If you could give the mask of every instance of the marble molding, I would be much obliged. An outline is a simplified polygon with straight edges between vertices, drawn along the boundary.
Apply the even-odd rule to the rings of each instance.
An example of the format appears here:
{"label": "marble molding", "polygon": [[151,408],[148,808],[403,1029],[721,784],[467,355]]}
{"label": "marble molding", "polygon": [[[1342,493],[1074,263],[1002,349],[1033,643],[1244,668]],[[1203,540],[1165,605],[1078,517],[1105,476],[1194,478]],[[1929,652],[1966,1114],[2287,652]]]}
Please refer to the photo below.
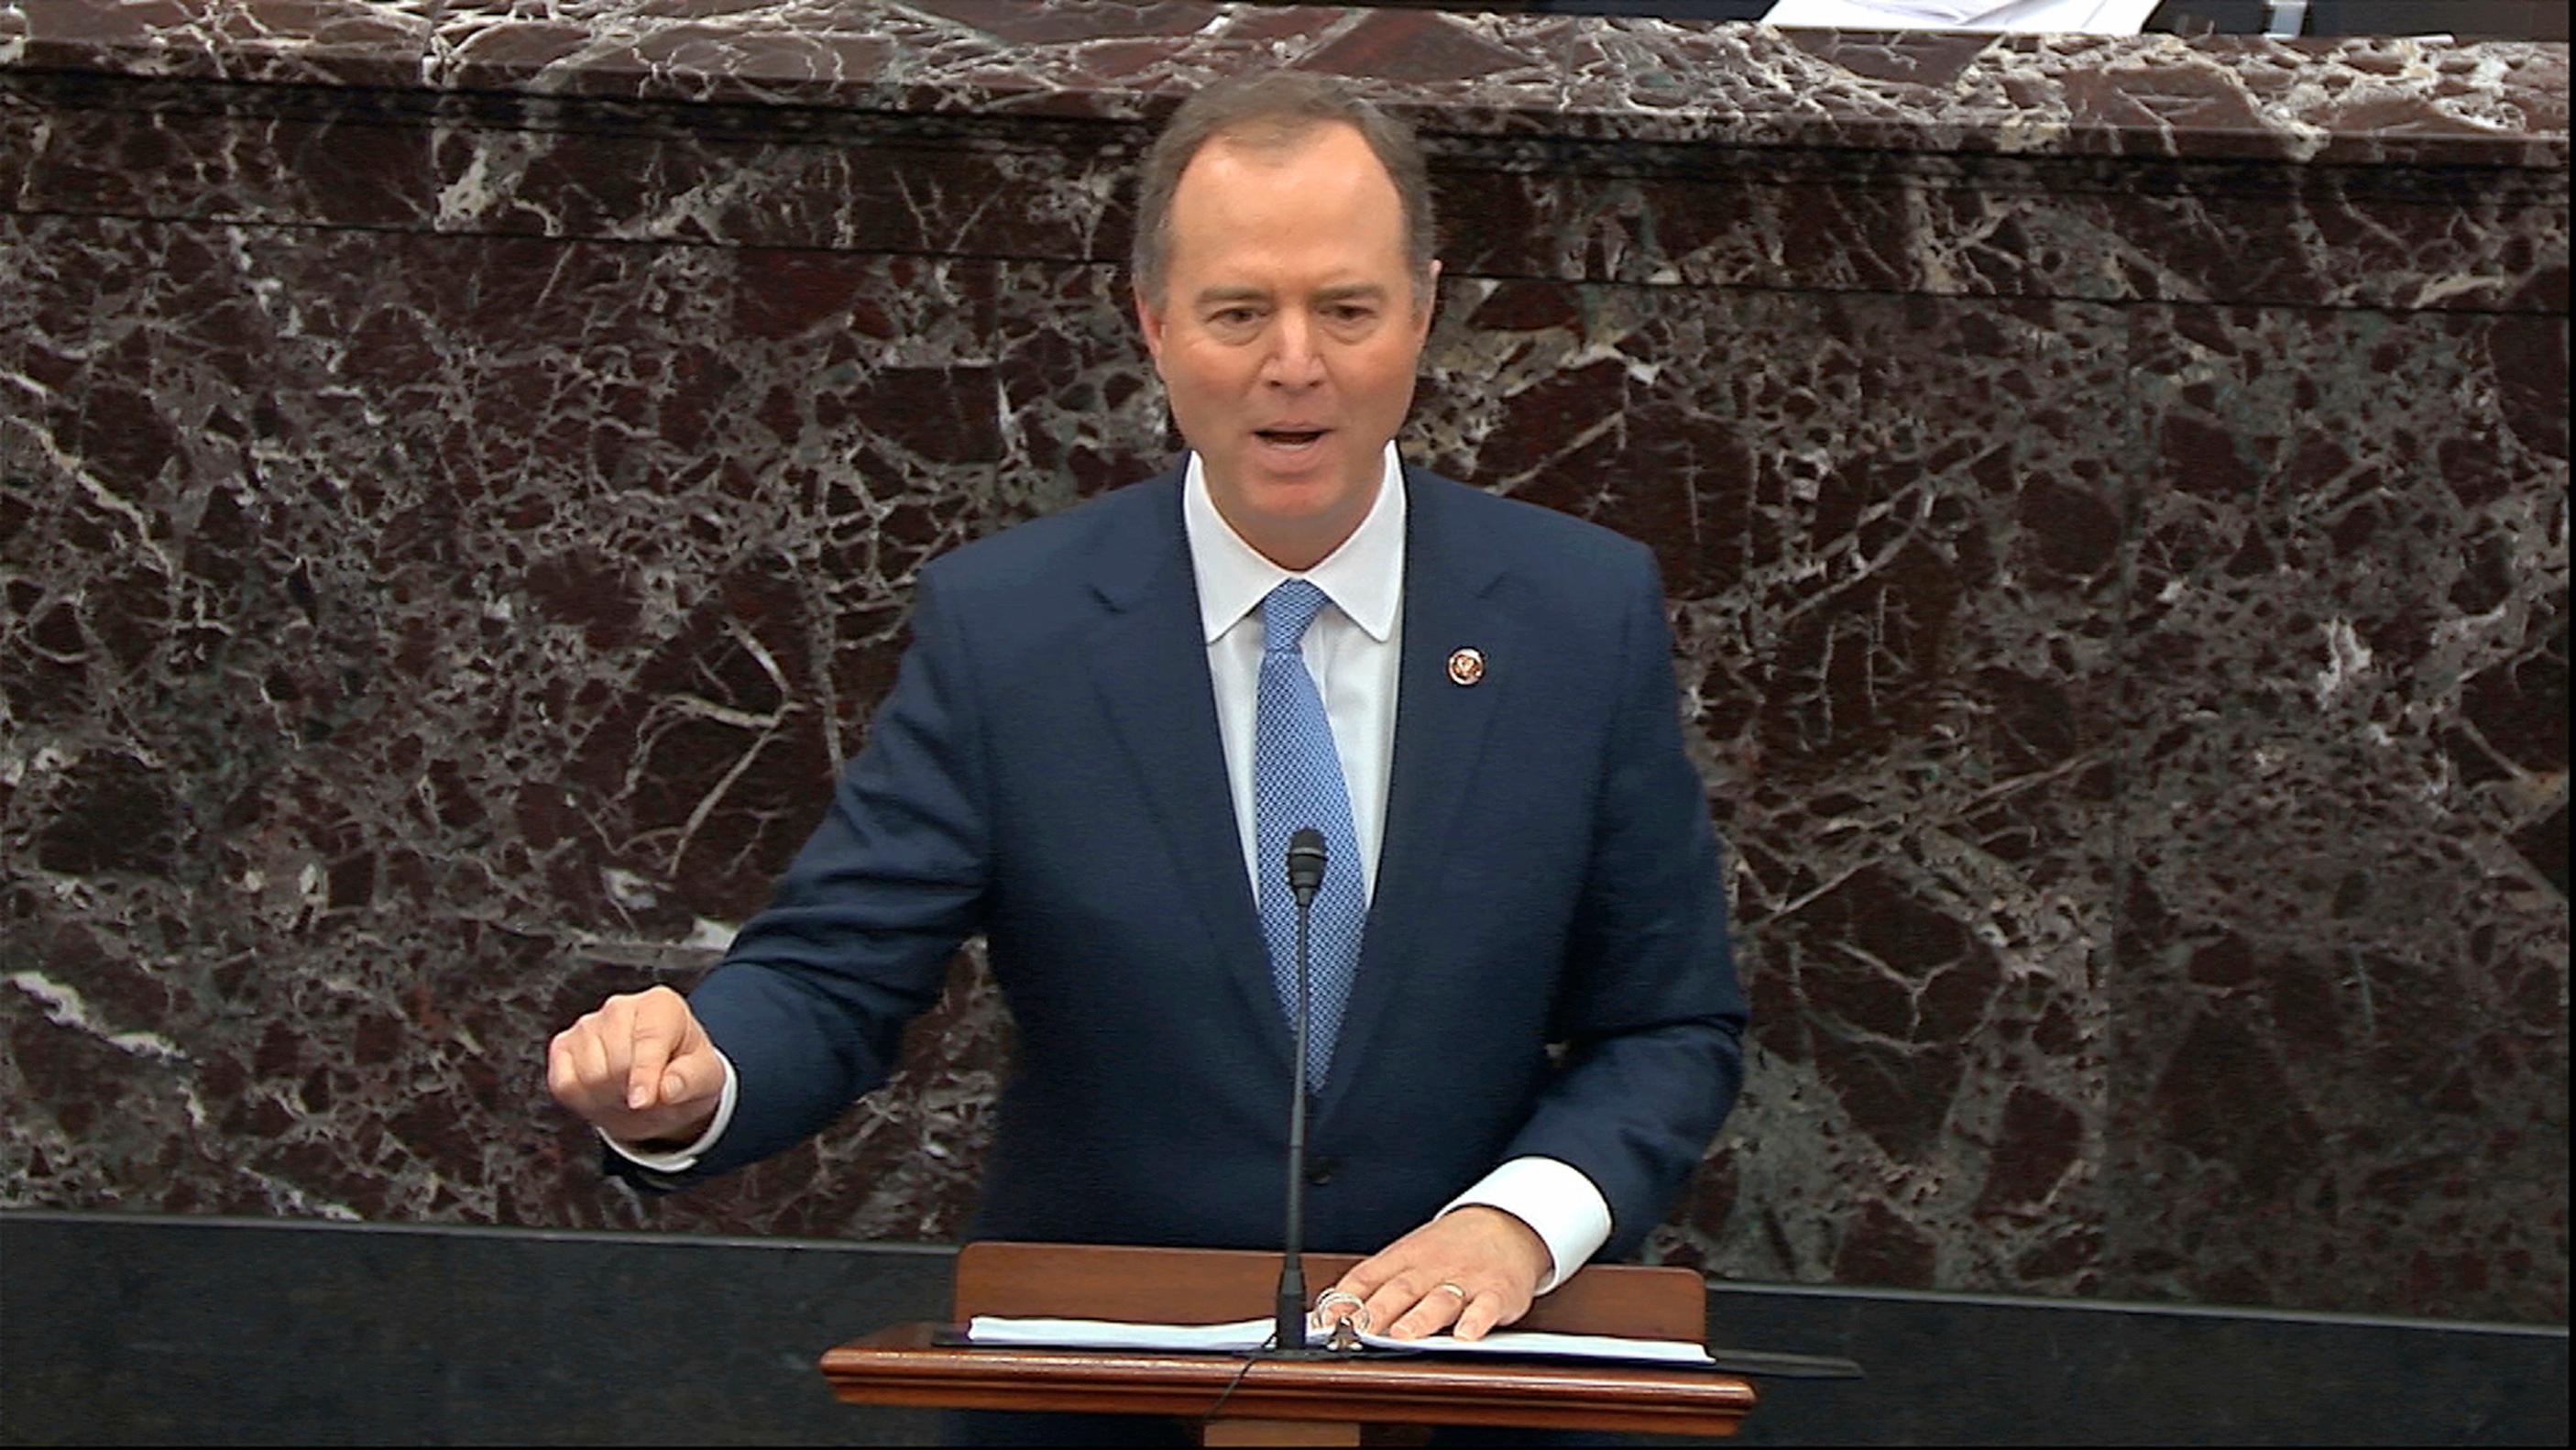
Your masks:
{"label": "marble molding", "polygon": [[537,1080],[543,1037],[609,991],[693,977],[762,898],[892,677],[913,571],[941,549],[1137,477],[1176,446],[1122,307],[1126,169],[1169,99],[1214,70],[1283,62],[1361,76],[1430,133],[1450,264],[1407,448],[1420,461],[1650,541],[1671,591],[1691,740],[1725,839],[1756,1023],[1748,1094],[1655,1251],[1735,1277],[2563,1321],[2566,1302],[2566,47],[1854,37],[1634,21],[1268,7],[168,1],[0,9],[0,1026],[0,1204],[935,1239],[963,1221],[1010,1027],[970,948],[894,1083],[817,1142],[704,1192],[646,1203],[603,1183]]}

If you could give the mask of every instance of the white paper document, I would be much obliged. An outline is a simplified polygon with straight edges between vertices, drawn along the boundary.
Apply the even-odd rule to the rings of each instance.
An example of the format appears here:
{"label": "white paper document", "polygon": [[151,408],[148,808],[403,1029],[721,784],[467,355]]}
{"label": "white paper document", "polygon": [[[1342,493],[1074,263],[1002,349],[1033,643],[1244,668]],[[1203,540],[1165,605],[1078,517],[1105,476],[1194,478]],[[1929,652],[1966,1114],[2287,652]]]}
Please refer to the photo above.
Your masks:
{"label": "white paper document", "polygon": [[1763,17],[1763,23],[1781,27],[1877,30],[1951,30],[2023,33],[2139,34],[2159,0],[1779,0]]}
{"label": "white paper document", "polygon": [[[1078,1319],[977,1316],[967,1325],[967,1339],[975,1344],[1241,1354],[1260,1349],[1270,1341],[1275,1325],[1269,1317],[1202,1325],[1135,1323]],[[1414,1341],[1364,1333],[1358,1339],[1369,1348],[1440,1354],[1528,1355],[1582,1359],[1640,1361],[1697,1366],[1715,1363],[1702,1346],[1688,1342],[1606,1336],[1499,1330],[1478,1341],[1461,1341],[1444,1334]]]}

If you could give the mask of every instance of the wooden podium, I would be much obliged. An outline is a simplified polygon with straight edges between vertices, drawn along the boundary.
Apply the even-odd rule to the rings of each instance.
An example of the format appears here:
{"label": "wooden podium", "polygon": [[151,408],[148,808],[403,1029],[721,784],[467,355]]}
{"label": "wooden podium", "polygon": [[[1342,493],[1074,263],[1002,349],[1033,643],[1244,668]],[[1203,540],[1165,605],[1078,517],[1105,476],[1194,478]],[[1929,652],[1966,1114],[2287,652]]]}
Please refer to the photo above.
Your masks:
{"label": "wooden podium", "polygon": [[[947,1343],[947,1331],[978,1315],[1087,1318],[1152,1322],[1218,1322],[1269,1315],[1280,1266],[1276,1253],[986,1242],[963,1247],[955,1263],[951,1325],[900,1324],[832,1349],[819,1362],[837,1398],[852,1403],[980,1409],[1164,1415],[1199,1422],[1207,1445],[1404,1443],[1434,1425],[1530,1426],[1579,1431],[1714,1436],[1730,1435],[1757,1398],[1749,1382],[1716,1371],[1590,1362],[1497,1361],[1465,1356],[1248,1361],[1242,1356],[975,1346]],[[1700,1277],[1686,1269],[1594,1265],[1558,1286],[1511,1328],[1701,1341],[1706,1329]],[[1305,1281],[1320,1293],[1359,1260],[1354,1255],[1305,1254]]]}

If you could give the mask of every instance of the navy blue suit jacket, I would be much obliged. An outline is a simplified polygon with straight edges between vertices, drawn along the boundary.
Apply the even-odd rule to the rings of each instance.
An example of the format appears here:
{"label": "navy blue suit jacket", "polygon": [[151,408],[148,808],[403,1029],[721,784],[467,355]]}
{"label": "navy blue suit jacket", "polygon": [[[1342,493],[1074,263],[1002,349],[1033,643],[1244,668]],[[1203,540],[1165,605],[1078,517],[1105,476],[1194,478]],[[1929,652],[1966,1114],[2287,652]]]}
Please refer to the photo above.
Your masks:
{"label": "navy blue suit jacket", "polygon": [[[957,550],[922,571],[909,652],[825,820],[691,1005],[740,1076],[737,1117],[689,1178],[722,1171],[793,1145],[886,1079],[905,1022],[935,1001],[959,940],[982,930],[1019,1036],[972,1236],[1254,1248],[1278,1242],[1292,1037],[1274,992],[1231,807],[1176,472]],[[1332,1077],[1312,1109],[1310,1150],[1332,1175],[1308,1193],[1308,1244],[1371,1253],[1418,1224],[1504,1159],[1547,1154],[1586,1173],[1612,1206],[1611,1256],[1631,1255],[1673,1200],[1736,1096],[1744,1012],[1727,947],[1719,869],[1700,784],[1682,750],[1659,583],[1647,550],[1602,529],[1411,469],[1398,715],[1379,878]],[[1446,661],[1462,645],[1484,652],[1482,683],[1452,684]]]}

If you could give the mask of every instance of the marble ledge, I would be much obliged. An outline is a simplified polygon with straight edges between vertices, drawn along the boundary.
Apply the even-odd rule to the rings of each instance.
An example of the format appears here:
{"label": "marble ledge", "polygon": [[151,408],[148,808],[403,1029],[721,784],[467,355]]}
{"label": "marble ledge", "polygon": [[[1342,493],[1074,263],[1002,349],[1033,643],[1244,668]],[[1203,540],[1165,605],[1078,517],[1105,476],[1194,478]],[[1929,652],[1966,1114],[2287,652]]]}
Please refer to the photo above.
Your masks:
{"label": "marble ledge", "polygon": [[2250,37],[1875,35],[1618,17],[1454,14],[1424,10],[1197,3],[1069,3],[1065,0],[555,0],[501,7],[428,0],[7,0],[0,4],[0,68],[315,86],[1125,121],[1152,118],[1206,78],[1263,63],[1350,75],[1437,133],[1692,144],[2547,169],[2567,168],[2567,46],[2537,43],[2456,44],[2391,37],[2286,43]]}

